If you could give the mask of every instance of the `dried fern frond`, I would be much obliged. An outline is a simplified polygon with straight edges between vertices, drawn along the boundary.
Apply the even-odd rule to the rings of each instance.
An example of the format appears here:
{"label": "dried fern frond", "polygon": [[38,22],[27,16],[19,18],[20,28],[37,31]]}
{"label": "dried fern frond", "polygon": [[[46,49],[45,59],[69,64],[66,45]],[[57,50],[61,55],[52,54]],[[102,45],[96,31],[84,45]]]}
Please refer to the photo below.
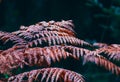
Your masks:
{"label": "dried fern frond", "polygon": [[[50,36],[52,37],[39,38],[41,39],[34,40],[30,42],[29,41],[27,45],[26,46],[26,47],[39,46],[44,46],[45,45],[46,47],[46,45],[49,46],[54,45],[58,45],[67,44],[68,46],[68,44],[76,46],[92,46],[90,44],[84,41],[74,37],[68,36]],[[44,45],[43,45],[43,44],[44,44]]]}
{"label": "dried fern frond", "polygon": [[35,82],[33,81],[38,82],[85,82],[85,79],[84,81],[83,76],[75,72],[68,70],[60,68],[45,68],[41,69],[35,70],[28,72],[27,72],[14,76],[10,77],[8,80],[8,82]]}
{"label": "dried fern frond", "polygon": [[73,46],[69,46],[65,45],[66,46],[54,45],[56,46],[44,47],[45,48],[58,49],[63,49],[67,52],[71,53],[73,57],[79,60],[80,58],[86,56],[84,55],[90,54],[88,53],[92,51],[86,49]]}
{"label": "dried fern frond", "polygon": [[6,50],[2,50],[0,53],[0,55],[5,55],[3,56],[8,55],[12,55],[10,54],[16,50],[18,51],[19,50],[20,51],[26,47],[22,46],[13,46],[13,47]]}
{"label": "dried fern frond", "polygon": [[63,32],[73,36],[75,36],[75,32],[72,31],[64,28],[59,27],[59,26],[52,25],[49,27],[47,27],[42,30],[50,31],[54,31]]}
{"label": "dried fern frond", "polygon": [[84,57],[84,63],[88,62],[92,62],[96,64],[98,66],[105,68],[107,70],[112,72],[113,74],[120,75],[120,67],[119,67],[108,60],[104,57],[100,55],[99,55],[95,52],[94,51],[90,53],[89,52],[89,56],[88,53],[85,57],[84,55],[85,59]]}
{"label": "dried fern frond", "polygon": [[66,33],[72,36],[75,36],[75,33],[71,31],[64,28],[61,28],[57,26],[52,25],[54,26],[43,28],[42,29],[42,30],[36,28],[32,28],[29,30],[30,29],[26,30],[21,31],[21,30],[13,32],[12,33],[16,35],[20,35],[24,36],[32,34],[38,33],[42,31],[55,31],[59,32]]}
{"label": "dried fern frond", "polygon": [[65,28],[74,32],[74,23],[73,25],[72,20],[65,21],[63,20],[60,22],[55,22],[54,26],[55,25],[60,26],[60,27]]}
{"label": "dried fern frond", "polygon": [[29,27],[23,26],[21,26],[19,31],[13,32],[15,34],[23,34],[27,32],[29,32],[33,33],[42,31],[46,30],[49,31],[53,31],[64,32],[69,34],[76,35],[73,33],[75,33],[73,29],[74,27],[73,23],[71,22],[73,21],[68,20],[70,21],[64,21],[64,20],[61,22],[57,22],[53,21],[45,22],[45,21],[37,23],[38,24],[27,26]]}
{"label": "dried fern frond", "polygon": [[11,43],[12,44],[23,45],[27,42],[25,40],[11,33],[3,32],[0,31],[0,40],[1,40],[3,44],[5,44],[10,41]]}
{"label": "dried fern frond", "polygon": [[70,30],[74,32],[74,25],[72,21],[73,20],[69,20],[65,21],[64,20],[55,22],[55,21],[52,20],[52,21],[47,22],[43,21],[36,24],[37,25],[41,25],[46,27],[50,27],[51,25],[58,26],[62,28],[64,28]]}
{"label": "dried fern frond", "polygon": [[20,34],[18,36],[28,41],[30,41],[40,38],[54,36],[73,36],[68,34],[67,33],[54,31],[39,31],[41,32],[31,33],[27,33],[29,32]]}
{"label": "dried fern frond", "polygon": [[120,61],[120,46],[118,46],[114,44],[115,45],[113,45],[103,48],[98,49],[95,51],[102,55],[110,59],[110,60],[119,61]]}
{"label": "dried fern frond", "polygon": [[52,48],[29,48],[27,49],[15,50],[12,52],[8,53],[8,56],[7,54],[5,55],[0,55],[0,73],[8,73],[12,70],[19,67],[22,68],[24,68],[25,64],[27,66],[35,66],[46,67],[51,66],[52,63],[58,62],[63,59],[70,58],[68,57],[73,57],[74,59],[73,55],[67,52],[66,53],[64,49]]}

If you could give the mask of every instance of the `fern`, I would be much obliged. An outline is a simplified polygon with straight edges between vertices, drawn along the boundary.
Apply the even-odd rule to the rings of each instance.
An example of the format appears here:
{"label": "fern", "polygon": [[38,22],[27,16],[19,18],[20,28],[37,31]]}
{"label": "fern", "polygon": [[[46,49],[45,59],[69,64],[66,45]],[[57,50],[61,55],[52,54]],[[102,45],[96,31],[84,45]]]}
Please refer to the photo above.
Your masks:
{"label": "fern", "polygon": [[52,36],[50,37],[46,37],[35,40],[34,40],[30,42],[29,41],[26,47],[32,47],[33,45],[36,46],[42,46],[44,42],[44,44],[47,44],[47,46],[56,45],[62,45],[63,44],[77,46],[86,46],[84,45],[89,46],[90,46],[92,45],[84,41],[74,37],[68,36]]}
{"label": "fern", "polygon": [[43,68],[45,69],[32,70],[34,71],[27,72],[14,76],[10,77],[8,80],[8,82],[12,82],[10,81],[15,82],[24,82],[22,81],[29,82],[35,82],[33,81],[38,82],[85,82],[85,80],[84,80],[82,75],[79,74],[72,71],[66,70],[67,69],[57,68]]}
{"label": "fern", "polygon": [[89,55],[84,56],[85,58],[84,59],[84,63],[89,62],[95,63],[97,65],[106,69],[107,70],[112,72],[113,74],[120,75],[120,67],[119,67],[108,60],[104,57],[99,55],[95,52],[94,51],[88,54]]}
{"label": "fern", "polygon": [[96,52],[97,52],[102,55],[103,55],[109,59],[115,61],[120,61],[120,55],[119,57],[120,53],[120,46],[119,46],[115,44],[113,45],[111,45],[104,48],[97,49]]}
{"label": "fern", "polygon": [[41,32],[31,33],[27,32],[19,34],[17,35],[20,37],[28,41],[30,41],[40,38],[54,36],[73,36],[68,34],[67,33],[54,31],[39,31]]}
{"label": "fern", "polygon": [[25,65],[30,66],[37,66],[46,67],[50,66],[52,62],[58,62],[56,61],[60,62],[60,60],[65,59],[69,57],[73,57],[72,54],[69,53],[64,51],[63,49],[56,49],[56,47],[54,48],[30,48],[26,49],[14,50],[14,51],[9,53],[9,52],[5,55],[0,55],[0,71],[1,73],[5,73],[11,71],[13,69],[20,67],[20,68],[24,68]]}
{"label": "fern", "polygon": [[[120,67],[110,61],[111,60],[116,61],[120,61],[120,45],[118,44],[95,43],[92,45],[84,40],[78,39],[75,35],[74,26],[71,20],[66,21],[62,20],[57,22],[53,21],[49,21],[49,22],[44,21],[34,24],[36,25],[25,26],[21,26],[19,30],[11,33],[5,32],[0,32],[0,42],[2,42],[0,45],[1,49],[0,52],[0,81],[7,82],[5,81],[12,82],[24,82],[22,81],[29,82],[79,82],[85,82],[85,81],[81,75],[72,71],[67,70],[60,68],[50,68],[50,67],[59,62],[63,62],[63,60],[72,59],[77,62],[79,61],[85,64],[88,62],[96,64],[99,67],[101,67],[107,70],[112,72],[114,74],[119,76],[120,74]],[[21,70],[25,70],[26,68],[30,68],[29,72],[27,72],[21,73]],[[7,47],[8,44],[12,45],[7,48],[3,49],[2,48],[3,47]],[[36,69],[37,66],[39,69],[30,71],[32,70],[30,69]],[[17,76],[15,72],[14,71],[19,71]],[[45,67],[49,67],[48,68],[44,68]],[[43,69],[41,69],[39,68],[43,68]]]}
{"label": "fern", "polygon": [[0,32],[0,41],[3,41],[1,43],[3,44],[0,44],[1,45],[3,45],[4,43],[4,45],[8,43],[9,41],[12,45],[13,47],[16,43],[19,47],[19,45],[23,45],[27,42],[25,40],[13,34],[5,32]]}

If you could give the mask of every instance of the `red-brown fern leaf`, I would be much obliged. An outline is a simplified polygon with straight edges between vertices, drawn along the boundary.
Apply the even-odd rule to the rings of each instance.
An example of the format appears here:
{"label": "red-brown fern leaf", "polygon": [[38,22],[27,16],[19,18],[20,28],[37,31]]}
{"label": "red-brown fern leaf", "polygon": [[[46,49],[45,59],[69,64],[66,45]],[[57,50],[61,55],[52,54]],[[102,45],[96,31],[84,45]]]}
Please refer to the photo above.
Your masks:
{"label": "red-brown fern leaf", "polygon": [[35,70],[28,72],[27,72],[14,76],[10,77],[8,80],[8,82],[35,82],[33,81],[38,82],[85,82],[85,79],[84,81],[83,76],[75,72],[68,70],[60,68],[45,68],[41,69]]}
{"label": "red-brown fern leaf", "polygon": [[114,45],[112,44],[113,45],[103,48],[97,49],[96,52],[97,52],[102,55],[103,55],[111,60],[118,61],[120,61],[120,46],[115,44]]}
{"label": "red-brown fern leaf", "polygon": [[64,28],[62,28],[58,26],[52,25],[51,27],[47,27],[42,30],[50,31],[54,31],[63,32],[73,36],[75,36],[75,33],[74,32]]}
{"label": "red-brown fern leaf", "polygon": [[[74,25],[72,22],[72,20],[64,21],[65,20],[54,22],[56,21],[51,20],[53,21],[46,22],[46,21],[39,22],[36,24],[34,25],[37,25],[41,26],[48,27],[52,25],[54,25],[58,26],[62,28],[65,28],[69,30],[73,31]],[[23,27],[25,28],[21,28],[22,30],[26,30],[28,28]]]}
{"label": "red-brown fern leaf", "polygon": [[13,47],[6,50],[1,50],[0,55],[5,55],[3,56],[8,55],[9,55],[16,50],[20,51],[26,47],[23,46],[13,46]]}
{"label": "red-brown fern leaf", "polygon": [[24,35],[24,37],[27,33],[28,35],[32,33],[37,33],[43,31],[55,31],[59,32],[66,33],[72,36],[75,36],[75,33],[71,31],[64,28],[63,28],[56,26],[52,25],[54,26],[43,28],[42,29],[42,30],[34,27],[32,28],[27,27],[30,29],[24,30],[23,31],[21,30],[13,32],[12,33],[16,35]]}
{"label": "red-brown fern leaf", "polygon": [[73,55],[69,53],[64,51],[64,49],[59,49],[55,47],[56,48],[35,48],[21,49],[15,50],[12,52],[5,55],[0,55],[0,73],[5,73],[10,71],[14,69],[19,67],[22,68],[26,65],[29,66],[35,66],[46,67],[50,66],[52,62],[55,63],[53,62],[58,62],[62,59],[65,59],[69,57],[73,57]]}
{"label": "red-brown fern leaf", "polygon": [[96,64],[96,65],[104,68],[109,71],[110,71],[115,74],[118,75],[120,75],[120,67],[119,67],[108,60],[104,57],[100,55],[98,55],[98,53],[93,51],[93,52],[90,53],[85,56],[84,60],[85,64],[87,60],[87,62],[92,62]]}
{"label": "red-brown fern leaf", "polygon": [[[53,48],[59,49],[63,49],[67,52],[71,53],[73,56],[75,58],[79,60],[80,58],[85,56],[86,55],[90,52],[92,51],[86,49],[73,46],[69,46],[65,45],[66,46],[55,45],[57,46],[50,46],[49,48],[52,48],[55,49]],[[43,48],[48,48],[47,46]]]}
{"label": "red-brown fern leaf", "polygon": [[45,22],[40,22],[35,25],[31,25],[27,27],[23,26],[21,26],[19,31],[13,32],[15,34],[22,34],[23,35],[27,32],[34,33],[42,31],[46,31],[44,30],[49,31],[55,31],[68,33],[69,35],[73,35],[74,37],[75,33],[73,29],[74,25],[73,26],[72,21],[67,21],[57,22],[51,21],[47,22],[43,21]]}
{"label": "red-brown fern leaf", "polygon": [[74,23],[73,25],[72,20],[65,21],[63,20],[60,22],[55,22],[54,25],[61,26],[59,27],[65,28],[74,32],[74,29],[73,31],[74,27]]}
{"label": "red-brown fern leaf", "polygon": [[36,46],[43,46],[43,42],[45,46],[46,43],[47,46],[56,45],[60,45],[65,44],[63,45],[67,45],[71,44],[69,45],[80,46],[92,46],[90,44],[84,41],[74,37],[68,36],[52,36],[50,37],[46,37],[35,40],[31,41],[33,42],[27,42],[29,43],[25,46],[28,47],[32,47],[33,45]]}
{"label": "red-brown fern leaf", "polygon": [[13,34],[5,32],[0,32],[0,40],[5,44],[9,41],[10,41],[15,44],[19,45],[23,45],[27,42],[25,40]]}
{"label": "red-brown fern leaf", "polygon": [[33,33],[25,32],[27,33],[18,34],[18,36],[26,40],[30,41],[40,38],[54,36],[73,36],[68,34],[67,33],[54,31],[41,31],[39,32]]}
{"label": "red-brown fern leaf", "polygon": [[74,23],[73,25],[72,20],[64,21],[63,19],[62,21],[58,22],[60,21],[57,22],[53,21],[45,22],[45,21],[37,23],[36,25],[41,25],[45,27],[49,27],[53,25],[55,26],[59,26],[59,27],[67,29],[73,32],[74,32]]}

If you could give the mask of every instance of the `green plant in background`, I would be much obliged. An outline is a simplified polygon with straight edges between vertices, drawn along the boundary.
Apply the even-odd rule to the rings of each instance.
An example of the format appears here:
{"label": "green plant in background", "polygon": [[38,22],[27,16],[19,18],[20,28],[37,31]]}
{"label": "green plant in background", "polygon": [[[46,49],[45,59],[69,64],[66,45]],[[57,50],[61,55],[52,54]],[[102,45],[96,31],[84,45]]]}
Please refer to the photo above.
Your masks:
{"label": "green plant in background", "polygon": [[[99,12],[95,14],[94,13],[94,17],[96,20],[100,20],[99,23],[97,23],[102,29],[103,27],[103,33],[101,35],[101,40],[102,42],[104,37],[105,38],[104,36],[107,34],[109,34],[105,32],[109,32],[107,30],[109,30],[110,33],[109,33],[112,38],[113,36],[114,39],[118,39],[119,42],[120,40],[119,38],[118,38],[120,34],[120,24],[119,26],[120,18],[120,1],[118,0],[114,0],[116,1],[112,0],[110,2],[99,0],[89,0],[86,4],[86,6],[91,7],[95,7],[96,9],[96,7],[101,11]],[[104,21],[105,20],[107,21]]]}

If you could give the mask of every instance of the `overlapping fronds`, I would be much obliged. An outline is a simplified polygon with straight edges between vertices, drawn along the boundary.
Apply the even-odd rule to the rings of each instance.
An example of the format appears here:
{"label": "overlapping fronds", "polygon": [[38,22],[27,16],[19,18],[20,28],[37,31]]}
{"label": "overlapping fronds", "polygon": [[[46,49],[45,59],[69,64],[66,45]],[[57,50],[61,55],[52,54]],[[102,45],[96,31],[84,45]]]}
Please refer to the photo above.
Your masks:
{"label": "overlapping fronds", "polygon": [[96,52],[97,52],[102,55],[103,55],[111,60],[118,61],[120,61],[120,46],[116,44],[111,44],[113,45],[108,46],[104,48],[104,47],[96,50]]}
{"label": "overlapping fronds", "polygon": [[[42,31],[44,28],[47,28],[47,27],[52,27],[52,26],[54,27],[55,25],[56,27],[64,28],[71,31],[74,33],[74,26],[72,22],[72,20],[64,21],[64,20],[60,21],[61,22],[49,21],[49,22],[43,21],[36,24],[35,25],[31,25],[29,27],[25,27],[25,26],[20,27],[20,30],[26,30],[30,32],[30,31],[35,31],[33,30],[33,26],[35,28],[36,25],[36,28],[39,27],[39,30],[41,28]],[[41,27],[40,27],[41,26]],[[38,29],[37,29],[38,30]],[[39,31],[40,31],[40,30]]]}
{"label": "overlapping fronds", "polygon": [[26,33],[34,33],[42,31],[55,31],[67,33],[67,34],[75,36],[75,34],[74,29],[73,31],[74,25],[73,26],[72,21],[65,21],[59,22],[51,21],[47,22],[43,21],[45,22],[40,22],[34,25],[31,25],[27,27],[23,26],[21,26],[19,31],[13,32],[13,34],[15,34],[19,35],[17,34],[26,35]]}
{"label": "overlapping fronds", "polygon": [[60,22],[54,22],[54,25],[57,25],[63,28],[65,28],[72,31],[73,33],[74,31],[74,23],[73,25],[72,20],[65,21],[63,20]]}
{"label": "overlapping fronds", "polygon": [[10,41],[12,44],[23,45],[27,42],[23,39],[11,33],[4,32],[0,32],[0,41],[3,41],[0,43],[5,44]]}
{"label": "overlapping fronds", "polygon": [[[36,29],[38,28],[33,27],[33,31],[25,30],[21,31],[21,30],[13,32],[13,34],[20,35],[21,34],[22,35],[26,35],[28,33],[37,33],[41,31],[52,31],[63,32],[73,36],[76,36],[74,35],[76,34],[71,31],[64,28],[63,28],[56,26],[52,25],[54,26],[43,28],[42,30]],[[34,30],[35,29],[37,30]]]}
{"label": "overlapping fronds", "polygon": [[85,57],[84,60],[85,64],[87,62],[92,62],[99,66],[104,68],[109,71],[110,71],[115,74],[118,75],[120,75],[120,67],[119,67],[108,60],[104,57],[99,55],[95,52],[93,52],[95,51],[91,52],[85,56],[83,57]]}
{"label": "overlapping fronds", "polygon": [[[83,40],[79,39],[75,37],[74,26],[71,20],[65,21],[63,20],[59,22],[51,21],[47,22],[43,21],[38,23],[34,25],[26,26],[21,26],[19,30],[11,33],[4,32],[0,32],[0,40],[1,44],[0,47],[6,46],[10,44],[12,48],[11,48],[4,50],[0,49],[0,74],[4,76],[4,74],[10,74],[8,75],[14,74],[13,70],[17,70],[18,69],[23,70],[27,68],[38,67],[39,68],[54,66],[53,64],[60,62],[64,60],[70,59],[77,60],[77,61],[82,59],[84,64],[87,62],[95,63],[98,66],[102,67],[111,72],[117,75],[120,75],[120,68],[116,65],[109,61],[109,59],[111,60],[120,61],[120,45],[116,44],[112,44],[110,45],[103,43],[95,43],[92,45],[89,43]],[[43,69],[35,70],[28,72],[23,73],[9,78],[8,82],[35,82],[33,81],[42,82],[85,82],[81,75],[78,74],[74,72],[68,70],[57,68],[45,68]],[[0,79],[2,82],[1,78],[0,76]]]}
{"label": "overlapping fronds", "polygon": [[43,68],[45,69],[32,70],[34,71],[27,72],[14,76],[10,77],[8,80],[8,82],[85,82],[85,79],[84,81],[83,76],[75,72],[60,68]]}
{"label": "overlapping fronds", "polygon": [[71,53],[72,55],[73,56],[75,57],[73,58],[79,59],[83,57],[88,54],[88,56],[91,51],[86,49],[73,46],[69,46],[65,45],[66,46],[55,45],[57,46],[44,47],[46,48],[50,48],[55,49],[53,48],[59,49],[63,49],[67,52]]}
{"label": "overlapping fronds", "polygon": [[28,41],[30,41],[40,38],[54,36],[73,36],[68,34],[67,33],[54,31],[41,31],[39,32],[34,33],[30,33],[28,32],[19,34],[18,36]]}
{"label": "overlapping fronds", "polygon": [[14,51],[9,53],[5,55],[0,55],[0,72],[3,73],[11,71],[11,70],[19,67],[22,68],[26,65],[29,66],[38,66],[47,67],[51,65],[53,61],[54,62],[58,62],[62,59],[65,59],[69,57],[73,57],[74,58],[72,54],[69,53],[64,51],[64,49],[59,49],[55,47],[56,48],[30,48],[26,49],[14,50]]}
{"label": "overlapping fronds", "polygon": [[60,45],[64,44],[67,45],[80,46],[92,46],[90,44],[84,41],[74,37],[68,36],[53,36],[49,37],[46,37],[35,40],[31,41],[30,43],[29,41],[26,47],[38,46],[42,46],[44,44],[45,45],[46,43],[47,46],[56,45]]}

